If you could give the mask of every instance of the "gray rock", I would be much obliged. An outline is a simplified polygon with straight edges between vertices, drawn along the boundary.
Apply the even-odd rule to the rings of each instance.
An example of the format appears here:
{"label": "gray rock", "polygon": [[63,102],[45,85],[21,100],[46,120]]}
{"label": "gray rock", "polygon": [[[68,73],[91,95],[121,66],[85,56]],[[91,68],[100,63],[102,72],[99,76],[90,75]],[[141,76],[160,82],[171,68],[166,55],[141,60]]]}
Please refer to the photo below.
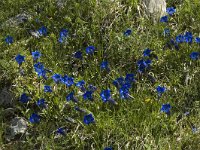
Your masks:
{"label": "gray rock", "polygon": [[155,20],[157,20],[161,17],[165,15],[166,15],[166,1],[164,0],[142,0],[142,2],[144,6],[146,12],[148,16],[154,17],[152,18]]}
{"label": "gray rock", "polygon": [[6,132],[6,136],[5,136],[7,141],[9,141],[13,139],[18,135],[25,134],[25,133],[27,129],[28,124],[26,120],[22,118],[18,117],[15,117],[15,118],[11,120],[11,124],[9,128],[9,131]]}
{"label": "gray rock", "polygon": [[1,27],[3,28],[4,27],[14,27],[18,26],[18,25],[23,23],[29,20],[30,18],[31,20],[31,15],[26,13],[22,13],[17,15],[16,16],[11,18],[3,23]]}
{"label": "gray rock", "polygon": [[8,87],[4,87],[2,91],[0,93],[0,106],[6,107],[9,106],[13,105],[13,100],[14,98],[12,94],[7,88]]}

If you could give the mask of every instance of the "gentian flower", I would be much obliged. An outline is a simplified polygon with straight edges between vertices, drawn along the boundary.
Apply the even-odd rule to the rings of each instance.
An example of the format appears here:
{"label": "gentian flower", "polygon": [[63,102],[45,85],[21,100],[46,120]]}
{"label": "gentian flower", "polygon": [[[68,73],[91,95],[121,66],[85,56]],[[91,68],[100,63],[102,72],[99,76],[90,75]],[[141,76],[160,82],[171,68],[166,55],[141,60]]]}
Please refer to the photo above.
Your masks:
{"label": "gentian flower", "polygon": [[91,91],[86,91],[83,95],[83,99],[86,100],[92,100],[94,98],[92,96],[93,92]]}
{"label": "gentian flower", "polygon": [[44,99],[39,99],[36,103],[36,105],[42,108],[46,108],[46,103]]}
{"label": "gentian flower", "polygon": [[146,72],[144,71],[149,68],[151,63],[151,60],[147,59],[149,60],[142,60],[144,59],[140,60],[137,62],[138,68],[138,72],[142,73]]}
{"label": "gentian flower", "polygon": [[42,27],[38,29],[38,33],[39,31],[40,36],[46,36],[47,34],[47,28],[44,26],[42,26]]}
{"label": "gentian flower", "polygon": [[85,82],[84,80],[80,80],[82,81],[78,81],[76,84],[76,88],[77,87],[81,89],[81,91],[85,91],[85,86],[84,88]]}
{"label": "gentian flower", "polygon": [[95,50],[95,47],[93,46],[88,46],[86,49],[86,53],[89,54],[93,54]]}
{"label": "gentian flower", "polygon": [[166,11],[169,15],[173,15],[176,11],[177,10],[173,7],[169,7],[165,9],[167,10]]}
{"label": "gentian flower", "polygon": [[38,114],[34,113],[30,116],[29,121],[32,123],[39,123],[40,121],[40,116]]}
{"label": "gentian flower", "polygon": [[36,52],[32,52],[32,56],[34,61],[36,61],[40,56],[41,58],[41,53],[38,51],[34,51]]}
{"label": "gentian flower", "polygon": [[200,53],[198,52],[193,52],[190,54],[190,58],[193,60],[196,60],[200,58]]}
{"label": "gentian flower", "polygon": [[160,22],[166,22],[164,23],[168,22],[168,16],[163,16],[162,18],[161,16]]}
{"label": "gentian flower", "polygon": [[13,37],[12,37],[8,35],[5,39],[5,42],[9,45],[13,43]]}
{"label": "gentian flower", "polygon": [[45,85],[44,88],[44,92],[52,92],[51,86]]}
{"label": "gentian flower", "polygon": [[41,76],[45,78],[46,79],[47,78],[46,75],[46,71],[43,64],[39,62],[35,64],[34,63],[34,68],[36,73],[37,73],[39,77]]}
{"label": "gentian flower", "polygon": [[62,126],[60,129],[59,127],[56,131],[57,134],[65,135],[65,130]]}
{"label": "gentian flower", "polygon": [[121,99],[128,99],[130,97],[129,94],[129,88],[125,86],[122,86],[119,90],[119,92]]}
{"label": "gentian flower", "polygon": [[74,57],[78,59],[82,59],[82,52],[80,51],[78,51],[74,53]]}
{"label": "gentian flower", "polygon": [[57,40],[61,43],[63,43],[66,39],[68,35],[68,30],[64,29],[63,28],[60,32],[59,40]]}
{"label": "gentian flower", "polygon": [[176,41],[177,43],[181,43],[184,42],[184,36],[180,34],[181,35],[176,36]]}
{"label": "gentian flower", "polygon": [[52,77],[52,79],[53,79],[55,83],[59,83],[60,82],[62,77],[60,77],[62,76],[58,74],[54,74]]}
{"label": "gentian flower", "polygon": [[156,89],[158,93],[159,98],[166,90],[166,88],[164,87],[158,86]]}
{"label": "gentian flower", "polygon": [[88,125],[95,122],[94,118],[92,114],[87,114],[89,115],[85,115],[83,121],[86,125]]}
{"label": "gentian flower", "polygon": [[151,53],[151,50],[148,48],[143,51],[143,56],[146,57],[148,56],[149,57]]}
{"label": "gentian flower", "polygon": [[131,35],[132,31],[131,29],[127,29],[124,33],[124,36],[128,36]]}
{"label": "gentian flower", "polygon": [[117,79],[113,81],[113,84],[118,88],[124,84],[125,80],[123,77],[121,77],[117,78]]}
{"label": "gentian flower", "polygon": [[113,148],[111,147],[105,147],[104,150],[113,150]]}
{"label": "gentian flower", "polygon": [[15,57],[15,59],[19,65],[23,64],[21,63],[26,61],[25,60],[24,58],[26,57],[19,54]]}
{"label": "gentian flower", "polygon": [[103,90],[100,94],[101,98],[103,101],[103,102],[107,102],[107,101],[111,100],[111,92],[108,88],[107,90]]}
{"label": "gentian flower", "polygon": [[20,98],[20,102],[25,103],[26,103],[30,100],[30,96],[29,98],[26,93],[23,93]]}
{"label": "gentian flower", "polygon": [[196,40],[195,38],[196,43],[200,44],[200,37],[196,37]]}
{"label": "gentian flower", "polygon": [[126,74],[125,81],[126,83],[130,83],[131,85],[131,83],[135,82],[135,78],[133,77],[136,75],[132,74]]}
{"label": "gentian flower", "polygon": [[109,70],[108,63],[107,61],[103,61],[100,66],[101,69]]}
{"label": "gentian flower", "polygon": [[193,38],[193,36],[191,32],[186,32],[184,36],[184,39],[186,43],[190,43],[191,45]]}
{"label": "gentian flower", "polygon": [[164,36],[169,36],[170,34],[170,29],[169,28],[165,28],[164,31]]}
{"label": "gentian flower", "polygon": [[170,114],[171,105],[169,104],[163,104],[160,110],[162,112],[167,113],[165,114]]}
{"label": "gentian flower", "polygon": [[61,78],[62,83],[64,83],[67,87],[71,87],[74,83],[74,78],[70,77],[69,78],[66,74],[65,76]]}
{"label": "gentian flower", "polygon": [[74,92],[70,92],[66,97],[67,102],[68,101],[72,101],[77,102],[79,101],[74,97]]}

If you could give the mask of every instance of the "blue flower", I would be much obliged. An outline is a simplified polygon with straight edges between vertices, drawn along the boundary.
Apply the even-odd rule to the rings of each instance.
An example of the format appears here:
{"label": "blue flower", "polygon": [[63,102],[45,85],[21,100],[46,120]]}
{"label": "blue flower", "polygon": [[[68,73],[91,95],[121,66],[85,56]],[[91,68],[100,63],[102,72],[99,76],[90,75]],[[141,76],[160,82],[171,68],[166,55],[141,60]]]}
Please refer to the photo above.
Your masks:
{"label": "blue flower", "polygon": [[145,57],[150,56],[151,52],[152,51],[148,48],[144,50],[143,53],[144,58]]}
{"label": "blue flower", "polygon": [[132,74],[126,74],[126,75],[125,79],[126,83],[131,83],[135,82],[135,78],[133,77],[136,75]]}
{"label": "blue flower", "polygon": [[127,29],[124,33],[124,36],[128,36],[131,35],[132,31],[131,29]]}
{"label": "blue flower", "polygon": [[192,33],[190,32],[186,32],[184,36],[184,39],[186,43],[192,43],[193,37]]}
{"label": "blue flower", "polygon": [[51,86],[45,85],[44,88],[44,92],[52,92]]}
{"label": "blue flower", "polygon": [[83,80],[81,80],[77,82],[76,85],[76,86],[80,88],[84,87],[85,83],[85,81]]}
{"label": "blue flower", "polygon": [[200,58],[200,53],[198,52],[193,52],[190,54],[190,58],[193,60],[196,60]]}
{"label": "blue flower", "polygon": [[40,35],[40,36],[44,36],[47,35],[47,28],[44,26],[42,26],[42,27],[38,29],[38,31]]}
{"label": "blue flower", "polygon": [[168,22],[168,16],[163,16],[162,18],[161,16],[160,22]]}
{"label": "blue flower", "polygon": [[67,102],[68,101],[72,100],[73,102],[74,98],[74,92],[70,92],[66,97]]}
{"label": "blue flower", "polygon": [[32,56],[34,61],[35,61],[39,58],[41,57],[41,53],[38,51],[34,51],[36,52],[32,52]]}
{"label": "blue flower", "polygon": [[70,32],[66,29],[62,29],[60,32],[60,37],[67,37],[68,36],[68,32]]}
{"label": "blue flower", "polygon": [[165,9],[167,10],[166,11],[169,15],[173,15],[176,11],[177,10],[173,7],[169,7]]}
{"label": "blue flower", "polygon": [[159,97],[166,91],[166,88],[165,87],[157,86],[156,90],[157,90]]}
{"label": "blue flower", "polygon": [[62,127],[61,127],[57,129],[56,132],[58,134],[65,135],[65,129]]}
{"label": "blue flower", "polygon": [[36,73],[37,73],[39,77],[41,76],[45,78],[46,79],[47,78],[46,75],[46,71],[43,64],[39,62],[35,64],[34,63],[34,68]]}
{"label": "blue flower", "polygon": [[40,116],[38,114],[34,113],[30,116],[29,121],[32,123],[39,123],[40,121]]}
{"label": "blue flower", "polygon": [[85,115],[83,121],[86,125],[88,125],[95,122],[94,118],[92,114],[87,114],[89,115]]}
{"label": "blue flower", "polygon": [[89,54],[93,54],[95,50],[95,47],[93,46],[88,46],[86,49],[86,53]]}
{"label": "blue flower", "polygon": [[164,36],[169,36],[170,34],[170,29],[169,28],[165,28],[164,31]]}
{"label": "blue flower", "polygon": [[162,112],[167,113],[165,114],[170,114],[171,105],[169,104],[163,104],[160,110]]}
{"label": "blue flower", "polygon": [[200,37],[196,37],[196,40],[195,38],[196,43],[200,44]]}
{"label": "blue flower", "polygon": [[15,57],[15,59],[19,65],[23,64],[21,63],[26,61],[25,60],[24,58],[26,57],[19,54]]}
{"label": "blue flower", "polygon": [[176,36],[176,41],[177,43],[181,43],[184,42],[184,36],[180,34],[181,35]]}
{"label": "blue flower", "polygon": [[107,101],[111,100],[111,92],[108,88],[107,90],[103,90],[100,94],[101,98],[103,101],[103,102],[107,102]]}
{"label": "blue flower", "polygon": [[8,35],[5,39],[5,42],[9,45],[13,43],[13,37],[12,37]]}
{"label": "blue flower", "polygon": [[123,77],[121,77],[117,78],[117,79],[113,81],[113,84],[118,88],[124,84],[125,80]]}
{"label": "blue flower", "polygon": [[151,60],[147,59],[149,60],[142,60],[144,59],[140,60],[137,62],[138,68],[138,72],[142,73],[146,72],[144,71],[149,68],[151,63]]}
{"label": "blue flower", "polygon": [[70,77],[69,78],[66,74],[65,76],[61,78],[62,83],[64,83],[67,87],[71,87],[74,83],[74,78]]}
{"label": "blue flower", "polygon": [[86,100],[92,100],[94,98],[92,96],[93,92],[91,91],[86,91],[83,95],[83,99]]}
{"label": "blue flower", "polygon": [[74,57],[78,59],[82,59],[82,52],[80,51],[78,51],[74,53]]}
{"label": "blue flower", "polygon": [[109,70],[108,63],[107,61],[103,61],[100,66],[101,69]]}
{"label": "blue flower", "polygon": [[46,103],[44,99],[39,99],[36,103],[36,105],[42,108],[46,108]]}
{"label": "blue flower", "polygon": [[105,147],[104,150],[113,150],[113,148],[111,147]]}
{"label": "blue flower", "polygon": [[52,79],[53,79],[55,83],[59,83],[60,82],[62,77],[60,77],[62,76],[58,74],[54,74],[52,77]]}
{"label": "blue flower", "polygon": [[20,102],[25,103],[26,103],[30,100],[30,96],[29,98],[26,93],[23,93],[20,98]]}
{"label": "blue flower", "polygon": [[119,90],[119,92],[121,99],[125,99],[129,98],[129,90],[130,86],[127,85],[129,84],[124,84]]}

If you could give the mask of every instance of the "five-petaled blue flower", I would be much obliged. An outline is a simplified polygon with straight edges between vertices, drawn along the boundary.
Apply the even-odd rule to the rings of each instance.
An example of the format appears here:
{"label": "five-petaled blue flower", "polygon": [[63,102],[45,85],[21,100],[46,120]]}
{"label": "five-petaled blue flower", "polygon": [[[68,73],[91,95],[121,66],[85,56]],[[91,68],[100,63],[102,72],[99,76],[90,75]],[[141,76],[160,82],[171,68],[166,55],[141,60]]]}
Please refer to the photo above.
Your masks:
{"label": "five-petaled blue flower", "polygon": [[61,127],[57,129],[56,132],[58,134],[65,135],[65,129],[62,127]]}
{"label": "five-petaled blue flower", "polygon": [[51,86],[45,85],[44,86],[44,92],[52,92]]}
{"label": "five-petaled blue flower", "polygon": [[107,102],[107,101],[111,100],[111,92],[108,88],[107,90],[103,90],[100,94],[101,98],[103,101],[103,102]]}
{"label": "five-petaled blue flower", "polygon": [[32,56],[34,61],[35,61],[39,58],[41,57],[41,53],[38,51],[34,51],[36,52],[32,52]]}
{"label": "five-petaled blue flower", "polygon": [[159,96],[160,97],[166,90],[166,88],[161,86],[157,86],[156,90]]}
{"label": "five-petaled blue flower", "polygon": [[118,78],[113,81],[113,85],[114,85],[118,88],[124,84],[125,80],[123,77],[120,77]]}
{"label": "five-petaled blue flower", "polygon": [[113,148],[111,147],[105,147],[104,150],[113,150]]}
{"label": "five-petaled blue flower", "polygon": [[192,33],[190,32],[186,32],[184,36],[184,39],[186,43],[192,43],[193,37]]}
{"label": "five-petaled blue flower", "polygon": [[72,101],[70,100],[74,101],[75,97],[74,99],[74,92],[70,92],[66,97],[67,102],[68,101]]}
{"label": "five-petaled blue flower", "polygon": [[196,43],[200,44],[200,37],[196,37],[196,40],[195,38]]}
{"label": "five-petaled blue flower", "polygon": [[109,70],[108,63],[107,61],[103,61],[100,66],[101,69]]}
{"label": "five-petaled blue flower", "polygon": [[171,105],[168,103],[167,104],[163,104],[160,110],[162,112],[167,113],[165,114],[170,114]]}
{"label": "five-petaled blue flower", "polygon": [[36,105],[42,108],[46,108],[46,104],[45,99],[41,98],[43,99],[39,99],[36,103]]}
{"label": "five-petaled blue flower", "polygon": [[119,90],[120,98],[123,99],[128,99],[130,97],[129,94],[129,90],[130,86],[126,86],[130,84],[124,84]]}
{"label": "five-petaled blue flower", "polygon": [[5,39],[5,42],[9,45],[13,43],[13,37],[12,37],[8,35]]}
{"label": "five-petaled blue flower", "polygon": [[59,83],[61,80],[62,76],[59,74],[55,74],[52,76],[52,80],[53,79],[55,83]]}
{"label": "five-petaled blue flower", "polygon": [[86,125],[88,125],[95,122],[94,118],[92,114],[87,114],[89,115],[85,115],[83,121]]}
{"label": "five-petaled blue flower", "polygon": [[160,22],[168,22],[168,16],[164,16],[160,18]]}
{"label": "five-petaled blue flower", "polygon": [[30,122],[33,123],[39,123],[40,121],[40,116],[38,114],[34,113],[33,112],[29,119]]}
{"label": "five-petaled blue flower", "polygon": [[85,86],[84,88],[85,82],[84,80],[81,80],[76,83],[76,87],[80,88],[82,91],[85,91]]}
{"label": "five-petaled blue flower", "polygon": [[65,76],[61,78],[61,82],[65,84],[67,87],[71,87],[74,83],[74,78],[70,77],[66,75]]}
{"label": "five-petaled blue flower", "polygon": [[66,29],[62,29],[60,32],[58,41],[61,43],[63,43],[66,39],[68,35],[68,30]]}
{"label": "five-petaled blue flower", "polygon": [[95,50],[95,47],[93,46],[88,46],[86,49],[86,53],[89,54],[93,54]]}
{"label": "five-petaled blue flower", "polygon": [[127,29],[124,33],[125,36],[127,36],[131,35],[132,31],[131,29]]}
{"label": "five-petaled blue flower", "polygon": [[176,37],[176,41],[177,43],[181,43],[184,42],[184,36],[180,34],[177,36]]}
{"label": "five-petaled blue flower", "polygon": [[164,31],[164,35],[165,37],[170,35],[170,29],[169,28],[165,28]]}
{"label": "five-petaled blue flower", "polygon": [[74,53],[74,57],[78,59],[82,59],[82,52],[80,51],[78,51]]}
{"label": "five-petaled blue flower", "polygon": [[83,95],[83,99],[86,100],[92,100],[94,98],[92,96],[93,92],[91,91],[86,91]]}
{"label": "five-petaled blue flower", "polygon": [[47,35],[47,28],[44,26],[42,26],[42,27],[38,29],[38,31],[40,35],[40,36],[44,36]]}
{"label": "five-petaled blue flower", "polygon": [[46,79],[47,78],[46,75],[46,71],[43,64],[41,62],[37,62],[39,63],[34,64],[34,68],[36,73],[37,73],[39,77],[41,76]]}
{"label": "five-petaled blue flower", "polygon": [[148,48],[144,50],[143,53],[144,58],[145,57],[150,56],[150,55],[152,51]]}
{"label": "five-petaled blue flower", "polygon": [[192,60],[196,60],[200,58],[200,52],[192,52],[190,55],[190,57]]}
{"label": "five-petaled blue flower", "polygon": [[26,61],[25,60],[24,58],[26,57],[19,54],[15,57],[15,59],[19,65],[23,64],[21,63]]}
{"label": "five-petaled blue flower", "polygon": [[166,11],[169,15],[173,15],[176,11],[177,10],[173,7],[169,7],[165,9],[167,10]]}
{"label": "five-petaled blue flower", "polygon": [[130,84],[134,82],[135,82],[135,77],[134,79],[135,75],[131,73],[130,74],[126,74],[125,81],[126,83],[130,83]]}
{"label": "five-petaled blue flower", "polygon": [[26,93],[23,93],[20,98],[20,102],[25,103],[26,103],[30,100],[30,96],[29,98]]}
{"label": "five-petaled blue flower", "polygon": [[149,60],[142,60],[144,59],[140,60],[137,62],[138,68],[138,72],[140,73],[144,73],[147,68],[148,70],[149,66],[150,68],[151,60],[147,59]]}

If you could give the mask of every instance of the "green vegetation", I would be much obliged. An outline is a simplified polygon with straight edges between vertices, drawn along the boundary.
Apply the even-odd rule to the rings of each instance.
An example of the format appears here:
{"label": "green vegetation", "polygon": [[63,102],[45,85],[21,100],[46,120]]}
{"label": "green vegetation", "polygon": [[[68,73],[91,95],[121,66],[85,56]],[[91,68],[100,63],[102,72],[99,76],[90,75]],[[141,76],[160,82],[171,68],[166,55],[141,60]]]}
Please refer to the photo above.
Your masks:
{"label": "green vegetation", "polygon": [[[41,116],[40,122],[35,124],[29,123],[27,133],[9,142],[4,137],[4,133],[9,124],[9,120],[1,115],[0,138],[1,149],[51,149],[59,150],[63,149],[82,150],[102,150],[110,145],[114,149],[120,149],[125,150],[132,149],[191,150],[200,150],[200,83],[200,59],[192,60],[189,55],[193,52],[200,52],[200,45],[195,42],[195,38],[200,36],[200,0],[190,0],[180,1],[168,0],[168,7],[176,6],[176,13],[169,17],[168,23],[161,23],[153,24],[151,20],[142,16],[139,12],[143,13],[138,1],[130,0],[115,2],[107,0],[98,1],[94,0],[67,0],[64,8],[59,8],[55,0],[1,0],[0,5],[0,24],[20,13],[26,12],[32,16],[28,21],[15,27],[6,26],[0,29],[0,90],[7,85],[14,94],[16,99],[14,105],[17,110],[16,116],[23,117],[29,120],[30,115],[35,112]],[[56,84],[51,77],[56,73],[62,75],[67,75],[74,78],[75,83],[81,80],[85,80],[87,88],[91,83],[97,88],[93,95],[93,100],[84,100],[80,93],[80,89],[75,86],[67,87],[63,84]],[[121,100],[118,89],[111,82],[121,76],[125,77],[127,73],[134,73],[136,81],[130,90],[130,98]],[[137,61],[143,58],[143,51],[147,48],[152,49],[151,67],[143,73],[138,73]],[[37,50],[42,54],[38,61],[43,63],[44,67],[52,71],[47,72],[47,80],[37,75],[33,67],[36,63],[30,53]],[[184,34],[191,31],[193,38],[193,44],[181,43],[178,50],[173,46],[165,46],[179,34]],[[75,105],[94,115],[95,123],[84,125],[83,119],[85,114],[75,110]],[[101,90],[110,89],[114,100],[118,104],[104,103],[100,96]],[[37,38],[30,35],[31,31],[36,31],[44,25],[47,29],[47,35]],[[58,43],[59,34],[62,29],[68,29],[69,35],[64,43]],[[39,98],[44,98],[48,105],[46,109],[42,109],[35,104]],[[170,114],[168,115],[160,111],[162,104],[170,103],[171,107]],[[61,127],[65,127],[67,131],[66,135],[55,138],[55,131]],[[79,102],[66,101],[66,95],[73,91]],[[25,55],[25,60],[20,67],[15,60],[17,54]],[[32,98],[25,104],[19,101],[22,92]],[[165,86],[166,90],[158,100],[157,85]],[[110,71],[102,71],[100,65],[102,61],[108,61]],[[97,49],[93,55],[86,54],[85,49],[91,45]],[[83,54],[83,60],[74,58],[73,54],[80,50]],[[11,45],[6,44],[5,39],[7,35],[12,36],[14,41]],[[43,89],[44,85],[51,85],[53,92],[45,93]],[[163,33],[166,28],[170,28],[170,35],[165,37]],[[132,32],[130,36],[125,36],[124,32],[130,28]],[[5,108],[1,108],[0,111],[2,115]],[[196,128],[198,132],[191,132]],[[184,114],[189,111],[189,115]],[[155,82],[150,79],[154,78]]]}

